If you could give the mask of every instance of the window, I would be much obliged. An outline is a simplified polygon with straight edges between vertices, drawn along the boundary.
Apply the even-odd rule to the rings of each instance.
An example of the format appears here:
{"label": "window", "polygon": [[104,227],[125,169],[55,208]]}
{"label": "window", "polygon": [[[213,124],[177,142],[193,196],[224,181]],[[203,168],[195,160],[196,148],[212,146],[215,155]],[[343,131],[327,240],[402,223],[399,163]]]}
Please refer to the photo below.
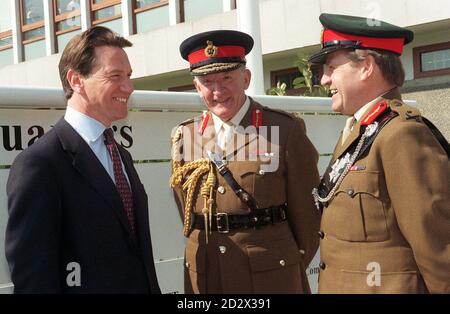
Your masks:
{"label": "window", "polygon": [[2,13],[0,16],[0,67],[13,63],[12,41],[11,20],[11,1],[0,1],[0,10]]}
{"label": "window", "polygon": [[122,15],[121,8],[121,0],[91,0],[91,4],[92,22],[93,25],[101,25],[109,28],[118,34],[122,35],[122,24],[121,19]]}
{"label": "window", "polygon": [[44,38],[45,34],[44,29],[44,20],[43,1],[27,0],[20,1],[21,17],[21,22],[22,30],[23,34],[24,44]]}
{"label": "window", "polygon": [[93,16],[93,25],[97,24],[111,20],[116,19],[121,17],[121,9],[120,0],[91,0],[91,5]]}
{"label": "window", "polygon": [[24,60],[30,60],[36,58],[45,56],[45,39],[44,18],[43,1],[29,0],[22,0],[19,2],[21,15],[21,21],[22,41],[24,48]]}
{"label": "window", "polygon": [[[304,92],[304,88],[294,88],[293,83],[294,79],[301,76],[298,68],[289,68],[287,69],[279,70],[275,71],[271,71],[270,75],[271,79],[271,87],[276,87],[278,82],[286,84],[286,95],[300,95]],[[311,68],[313,75],[312,81],[313,85],[320,85],[320,81],[322,73],[322,69],[321,66],[312,65]]]}
{"label": "window", "polygon": [[149,31],[155,29],[163,27],[169,26],[169,15],[168,0],[134,0],[134,33],[141,33]]}
{"label": "window", "polygon": [[62,52],[66,45],[70,39],[81,31],[81,19],[80,15],[81,9],[80,4],[80,0],[53,0],[54,9],[55,31],[56,35],[57,47],[57,51]]}
{"label": "window", "polygon": [[413,48],[414,77],[418,78],[436,76],[450,74],[450,42],[445,42],[447,43],[442,43],[419,47]]}
{"label": "window", "polygon": [[223,0],[208,0],[208,4],[205,6],[205,0],[180,0],[180,10],[181,22],[186,22],[196,20],[210,15],[219,13],[223,12]]}

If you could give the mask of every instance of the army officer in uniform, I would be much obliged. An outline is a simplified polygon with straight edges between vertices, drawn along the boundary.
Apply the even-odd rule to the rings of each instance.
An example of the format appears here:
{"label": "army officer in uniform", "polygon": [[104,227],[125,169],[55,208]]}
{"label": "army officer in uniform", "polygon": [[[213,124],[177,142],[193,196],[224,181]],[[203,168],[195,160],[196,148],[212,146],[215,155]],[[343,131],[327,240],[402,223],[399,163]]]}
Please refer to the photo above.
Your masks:
{"label": "army officer in uniform", "polygon": [[417,109],[403,103],[398,88],[403,84],[405,75],[400,59],[404,45],[413,40],[413,32],[381,21],[359,17],[328,14],[321,14],[320,20],[324,27],[322,49],[309,60],[314,63],[324,64],[322,84],[329,85],[332,93],[332,109],[349,117],[342,135],[337,144],[329,167],[325,173],[319,186],[314,192],[317,203],[323,210],[321,225],[319,293],[450,293],[450,187],[449,183],[450,171],[448,155],[448,143],[429,121],[422,117]]}
{"label": "army officer in uniform", "polygon": [[311,291],[304,271],[316,252],[318,245],[319,212],[315,209],[311,189],[319,183],[317,167],[318,154],[307,136],[304,121],[285,112],[264,107],[244,94],[250,82],[251,74],[245,66],[245,56],[253,47],[253,39],[245,33],[227,30],[218,30],[195,35],[185,40],[180,47],[181,56],[189,62],[196,89],[208,108],[203,116],[183,122],[173,136],[173,163],[171,184],[176,193],[184,221],[184,233],[188,237],[185,252],[185,293],[307,293]]}

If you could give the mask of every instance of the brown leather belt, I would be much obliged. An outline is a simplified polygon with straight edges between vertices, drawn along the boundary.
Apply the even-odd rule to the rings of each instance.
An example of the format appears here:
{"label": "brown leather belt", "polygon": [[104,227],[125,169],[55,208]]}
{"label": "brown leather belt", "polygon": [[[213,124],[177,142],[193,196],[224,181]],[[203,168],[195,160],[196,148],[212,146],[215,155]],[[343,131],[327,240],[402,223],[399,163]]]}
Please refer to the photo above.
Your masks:
{"label": "brown leather belt", "polygon": [[[284,221],[287,219],[286,214],[287,204],[277,206],[273,206],[268,208],[259,209],[252,211],[248,214],[240,215],[232,215],[225,213],[218,213],[213,216],[211,227],[211,231],[216,231],[220,233],[227,233],[232,230],[241,229],[255,228]],[[204,230],[205,228],[203,215],[195,215],[193,226],[194,229]]]}

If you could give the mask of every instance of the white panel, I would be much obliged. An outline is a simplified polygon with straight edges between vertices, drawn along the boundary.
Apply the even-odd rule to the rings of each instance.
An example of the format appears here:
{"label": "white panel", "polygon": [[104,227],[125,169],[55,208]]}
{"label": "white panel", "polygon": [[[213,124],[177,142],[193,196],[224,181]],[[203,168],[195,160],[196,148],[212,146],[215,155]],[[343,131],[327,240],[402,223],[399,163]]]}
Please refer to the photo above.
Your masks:
{"label": "white panel", "polygon": [[4,285],[0,285],[0,294],[12,294],[13,292],[13,285],[11,284],[6,284]]}
{"label": "white panel", "polygon": [[[195,112],[130,112],[128,118],[113,125],[119,127],[115,134],[116,140],[126,146],[136,160],[170,159],[170,140],[172,129],[182,121],[200,115]],[[1,136],[4,137],[5,128],[9,129],[9,142],[11,146],[25,149],[30,141],[37,135],[37,125],[47,131],[63,116],[64,110],[26,110],[0,109],[0,116]],[[345,117],[333,115],[303,115],[307,128],[307,134],[320,154],[331,153],[339,135],[339,131],[344,123]],[[18,152],[17,150],[7,151],[5,147],[0,147],[1,164],[7,165],[11,164]],[[130,141],[120,132],[129,134],[133,140],[130,148]],[[15,134],[20,133],[20,141],[16,141]]]}
{"label": "white panel", "polygon": [[155,264],[158,280],[159,285],[162,293],[179,294],[184,293],[184,272],[183,268],[184,258],[179,258],[181,259],[170,260],[159,262]]}
{"label": "white panel", "polygon": [[[23,148],[23,149],[27,148],[30,140],[37,136],[37,129],[32,126],[38,126],[43,128],[45,132],[51,129],[51,126],[55,124],[64,113],[62,110],[22,110],[0,109],[0,138],[2,145],[0,145],[0,165],[10,165],[20,151],[17,150],[7,151],[4,145],[5,128],[7,128],[9,132],[9,137],[8,142],[12,147]],[[16,132],[20,141],[15,141],[15,136]],[[31,135],[28,134],[30,129]]]}
{"label": "white panel", "polygon": [[318,250],[306,271],[307,276],[310,286],[312,294],[316,294],[318,290],[318,281],[320,257],[320,251]]}
{"label": "white panel", "polygon": [[5,232],[8,214],[7,211],[6,186],[7,179],[9,172],[9,170],[0,169],[0,188],[1,186],[0,195],[0,294],[4,285],[10,282],[10,278],[8,265],[6,261],[4,245],[5,243]]}
{"label": "white panel", "polygon": [[312,142],[316,148],[321,154],[328,153],[333,153],[335,145],[340,135],[340,130],[342,130],[345,124],[346,116],[336,115],[302,115],[300,116],[305,122],[307,131],[307,135]]}
{"label": "white panel", "polygon": [[[165,159],[169,159],[171,146],[170,143],[172,129],[185,120],[199,115],[199,113],[167,112],[130,112],[127,119],[121,121],[115,124],[120,128],[131,125],[132,129],[133,145],[128,149],[132,155],[134,160]],[[128,142],[115,131],[115,137],[117,141],[127,146]]]}
{"label": "white panel", "polygon": [[183,227],[181,218],[174,200],[171,188],[169,187],[170,167],[170,162],[158,163],[136,164],[135,165],[148,196],[149,206],[149,217],[154,257],[156,261],[164,261],[170,259],[183,258],[185,239],[183,235]]}

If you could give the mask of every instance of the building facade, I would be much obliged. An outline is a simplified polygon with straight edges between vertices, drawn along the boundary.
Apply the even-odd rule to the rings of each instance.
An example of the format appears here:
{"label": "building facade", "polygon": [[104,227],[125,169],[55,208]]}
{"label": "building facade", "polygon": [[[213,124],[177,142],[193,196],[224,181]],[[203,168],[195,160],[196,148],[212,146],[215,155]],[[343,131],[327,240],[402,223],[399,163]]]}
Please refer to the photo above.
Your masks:
{"label": "building facade", "polygon": [[[179,56],[179,45],[184,39],[196,33],[214,29],[230,29],[243,30],[243,21],[252,20],[259,32],[252,33],[260,48],[248,57],[262,60],[262,72],[251,68],[254,74],[253,80],[260,81],[265,90],[281,81],[288,84],[288,95],[297,93],[292,87],[292,80],[299,75],[295,63],[299,55],[307,55],[319,49],[321,25],[317,17],[323,12],[364,16],[380,19],[415,31],[415,40],[406,47],[402,58],[406,73],[406,82],[402,89],[405,99],[416,99],[421,112],[433,121],[449,140],[450,136],[450,109],[450,2],[446,0],[423,1],[419,0],[205,0],[7,0],[0,3],[0,86],[20,85],[50,87],[61,87],[57,67],[61,53],[70,38],[93,25],[103,25],[128,38],[135,45],[127,50],[133,69],[133,79],[136,90],[193,91],[192,78],[187,71],[188,63]],[[320,76],[320,69],[315,69],[317,80]],[[247,1],[252,1],[251,11]]]}

